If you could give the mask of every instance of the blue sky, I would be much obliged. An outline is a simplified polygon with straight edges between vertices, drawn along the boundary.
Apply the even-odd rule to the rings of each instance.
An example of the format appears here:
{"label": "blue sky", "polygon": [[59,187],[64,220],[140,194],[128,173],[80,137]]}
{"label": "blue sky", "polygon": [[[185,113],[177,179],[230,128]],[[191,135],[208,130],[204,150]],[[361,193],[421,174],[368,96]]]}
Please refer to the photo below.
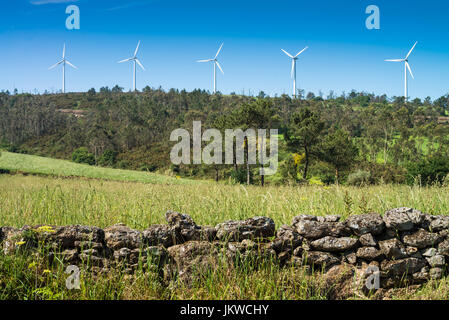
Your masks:
{"label": "blue sky", "polygon": [[[117,61],[131,56],[138,41],[142,41],[139,57],[148,71],[138,71],[137,88],[146,86],[192,90],[196,88],[212,90],[212,65],[195,63],[197,59],[212,58],[222,41],[224,45],[219,60],[226,74],[218,76],[218,89],[224,93],[256,93],[262,90],[269,95],[291,93],[290,60],[280,51],[281,47],[294,54],[306,46],[310,47],[298,60],[298,82],[300,88],[317,93],[320,89],[325,95],[331,90],[339,94],[353,89],[392,96],[403,95],[403,64],[387,63],[384,59],[404,57],[415,41],[419,41],[410,61],[416,80],[410,80],[410,97],[439,97],[449,92],[449,2],[444,0],[413,1],[359,0],[272,1],[260,0],[219,0],[215,1],[195,0],[186,1],[168,0],[82,0],[74,1],[52,0],[0,0],[0,89],[27,91],[59,90],[61,85],[61,69],[48,71],[48,67],[60,60],[63,43],[67,43],[67,58],[80,70],[67,69],[67,91],[80,91],[118,84],[128,90],[132,85],[132,64],[117,64]],[[79,6],[81,13],[81,30],[67,30],[65,9],[70,3]],[[381,13],[381,30],[367,30],[365,9],[370,4],[378,5]]]}

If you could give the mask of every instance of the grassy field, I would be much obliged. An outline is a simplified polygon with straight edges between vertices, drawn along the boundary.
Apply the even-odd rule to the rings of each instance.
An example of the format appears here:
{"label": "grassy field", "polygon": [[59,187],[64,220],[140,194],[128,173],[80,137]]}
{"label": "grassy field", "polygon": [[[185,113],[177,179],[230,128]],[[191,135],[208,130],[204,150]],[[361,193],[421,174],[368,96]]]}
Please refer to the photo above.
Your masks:
{"label": "grassy field", "polygon": [[350,214],[373,212],[382,213],[388,209],[403,206],[413,207],[432,214],[449,214],[449,205],[448,188],[428,187],[428,188],[400,186],[345,187],[341,186],[324,187],[316,186],[292,187],[260,187],[203,183],[180,185],[164,185],[124,182],[14,175],[0,175],[0,224],[19,227],[28,224],[55,224],[59,225],[74,224],[96,225],[102,227],[121,222],[138,229],[143,229],[152,224],[164,223],[164,213],[170,209],[190,214],[199,225],[212,225],[231,219],[243,219],[256,216],[267,216],[273,218],[278,227],[282,224],[290,224],[294,216],[301,214],[310,214],[319,215],[338,214],[344,217]]}
{"label": "grassy field", "polygon": [[[217,184],[208,182],[194,182],[146,173],[80,166],[69,162],[36,157],[4,153],[0,160],[0,168],[51,175],[47,177],[30,175],[0,175],[0,225],[19,227],[25,225],[48,224],[60,225],[81,224],[105,227],[120,222],[137,229],[146,229],[150,224],[164,223],[164,212],[169,209],[189,213],[199,225],[212,225],[231,219],[243,219],[256,216],[267,216],[273,218],[278,228],[282,224],[290,224],[293,217],[300,214],[312,214],[316,215],[339,214],[345,218],[349,215],[375,211],[381,213],[394,207],[409,206],[433,214],[449,214],[449,188],[396,186],[388,185],[357,188],[341,186],[265,187]],[[69,291],[65,289],[66,276],[62,267],[57,268],[51,267],[29,255],[19,258],[0,254],[0,299],[327,299],[329,289],[315,277],[304,274],[299,270],[269,266],[255,270],[249,268],[230,272],[226,267],[212,273],[200,276],[192,286],[179,285],[171,288],[162,286],[157,279],[139,272],[132,278],[118,271],[99,277],[87,273],[83,274],[81,290]],[[437,281],[432,281],[417,290],[406,289],[393,294],[392,299],[449,299],[449,278]],[[91,178],[102,178],[102,173],[106,179],[63,178],[62,176],[85,176]],[[142,182],[115,181],[128,179]]]}
{"label": "grassy field", "polygon": [[74,163],[69,161],[29,155],[20,154],[1,151],[0,160],[0,169],[7,169],[13,172],[22,172],[45,175],[50,175],[60,177],[81,177],[97,179],[150,183],[161,184],[184,184],[195,183],[194,181],[161,175],[153,173],[129,170],[125,170],[106,168]]}

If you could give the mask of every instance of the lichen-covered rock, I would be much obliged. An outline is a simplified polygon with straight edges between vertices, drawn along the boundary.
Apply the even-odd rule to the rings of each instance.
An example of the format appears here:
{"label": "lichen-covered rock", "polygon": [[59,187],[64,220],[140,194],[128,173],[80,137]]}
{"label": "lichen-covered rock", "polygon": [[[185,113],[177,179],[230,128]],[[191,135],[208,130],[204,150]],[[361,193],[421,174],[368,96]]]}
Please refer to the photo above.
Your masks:
{"label": "lichen-covered rock", "polygon": [[367,233],[362,235],[359,237],[359,242],[360,242],[362,246],[369,247],[373,247],[377,246],[377,242],[374,238],[371,233]]}
{"label": "lichen-covered rock", "polygon": [[362,247],[357,250],[356,255],[359,258],[370,261],[383,259],[384,256],[381,250],[379,250],[373,247]]}
{"label": "lichen-covered rock", "polygon": [[256,217],[240,221],[228,221],[224,223],[221,223],[216,226],[217,233],[216,234],[217,239],[221,240],[230,241],[241,241],[247,239],[266,239],[275,236],[275,225],[274,221],[270,218],[264,217]]}
{"label": "lichen-covered rock", "polygon": [[442,255],[433,255],[435,256],[425,258],[431,267],[442,267],[444,266],[446,262],[445,261],[445,257]]}
{"label": "lichen-covered rock", "polygon": [[381,262],[381,270],[385,272],[385,274],[389,276],[400,277],[404,275],[410,275],[414,273],[419,272],[422,268],[426,266],[426,262],[424,259],[420,259],[411,257],[403,259],[395,260],[385,260]]}
{"label": "lichen-covered rock", "polygon": [[361,236],[369,233],[373,235],[379,235],[384,231],[385,227],[385,223],[380,215],[376,213],[370,213],[372,214],[355,215],[349,216],[346,221],[346,224],[356,235]]}
{"label": "lichen-covered rock", "polygon": [[449,256],[449,239],[446,239],[438,244],[438,251],[439,253],[444,255]]}
{"label": "lichen-covered rock", "polygon": [[51,235],[52,238],[60,247],[69,249],[74,247],[76,242],[88,242],[103,243],[105,238],[105,234],[103,230],[97,227],[92,227],[76,225],[67,226],[56,228],[56,232]]}
{"label": "lichen-covered rock", "polygon": [[311,242],[312,249],[320,251],[333,252],[342,252],[350,250],[355,248],[358,244],[358,240],[353,238],[345,237],[338,238],[329,236],[325,237]]}
{"label": "lichen-covered rock", "polygon": [[439,267],[434,267],[436,268],[431,268],[429,272],[430,279],[435,280],[441,279],[442,278],[444,274],[444,270],[443,269]]}
{"label": "lichen-covered rock", "polygon": [[295,216],[292,221],[292,225],[294,225],[300,221],[318,221],[317,216],[312,215],[308,215],[302,214],[304,215]]}
{"label": "lichen-covered rock", "polygon": [[385,256],[389,259],[399,259],[406,258],[408,255],[405,247],[398,239],[394,238],[389,240],[379,241],[379,245],[380,249]]}
{"label": "lichen-covered rock", "polygon": [[340,222],[321,222],[310,220],[297,220],[293,226],[300,235],[308,239],[312,239],[312,240],[321,238],[325,236],[340,237],[350,236],[350,230],[344,223]]}
{"label": "lichen-covered rock", "polygon": [[447,229],[449,229],[449,216],[436,216],[435,218],[434,216],[431,222],[429,227],[432,232],[438,232]]}
{"label": "lichen-covered rock", "polygon": [[341,216],[337,215],[329,215],[325,216],[318,216],[317,219],[318,222],[339,222],[341,218]]}
{"label": "lichen-covered rock", "polygon": [[282,225],[276,233],[276,238],[271,242],[271,246],[273,250],[274,250],[278,253],[285,251],[291,251],[302,244],[302,238],[298,232],[291,227],[286,225]]}
{"label": "lichen-covered rock", "polygon": [[142,237],[143,243],[150,246],[154,246],[161,245],[167,248],[175,244],[175,233],[170,226],[166,225],[153,225],[148,228],[142,232]]}
{"label": "lichen-covered rock", "polygon": [[429,249],[425,249],[422,253],[423,256],[426,257],[431,257],[437,255],[438,251],[436,248],[427,248]]}
{"label": "lichen-covered rock", "polygon": [[142,246],[142,234],[140,231],[134,230],[128,227],[123,224],[117,224],[108,228],[104,229],[104,234],[106,245],[113,250],[117,250],[121,248],[135,249]]}
{"label": "lichen-covered rock", "polygon": [[175,236],[175,243],[180,244],[188,241],[197,240],[201,240],[201,227],[197,226],[193,219],[189,215],[169,210],[166,213],[166,221],[173,231]]}
{"label": "lichen-covered rock", "polygon": [[305,263],[309,265],[321,267],[329,267],[340,262],[340,260],[333,254],[326,252],[314,251],[310,251],[303,255],[304,263]]}
{"label": "lichen-covered rock", "polygon": [[416,247],[420,249],[422,249],[430,246],[431,247],[436,245],[443,239],[439,235],[435,233],[431,233],[423,229],[420,229],[415,232],[411,234],[404,235],[403,238],[403,243],[407,245]]}
{"label": "lichen-covered rock", "polygon": [[411,208],[401,207],[403,208],[398,208],[387,211],[384,215],[383,220],[385,221],[386,227],[395,229],[401,231],[405,231],[413,229],[415,225],[420,227],[425,220],[426,215],[419,211]]}
{"label": "lichen-covered rock", "polygon": [[169,269],[165,270],[167,278],[172,278],[176,273],[180,280],[188,282],[192,279],[193,276],[217,269],[220,262],[218,248],[212,243],[204,241],[190,241],[183,244],[173,246],[167,249],[171,260],[173,261]]}

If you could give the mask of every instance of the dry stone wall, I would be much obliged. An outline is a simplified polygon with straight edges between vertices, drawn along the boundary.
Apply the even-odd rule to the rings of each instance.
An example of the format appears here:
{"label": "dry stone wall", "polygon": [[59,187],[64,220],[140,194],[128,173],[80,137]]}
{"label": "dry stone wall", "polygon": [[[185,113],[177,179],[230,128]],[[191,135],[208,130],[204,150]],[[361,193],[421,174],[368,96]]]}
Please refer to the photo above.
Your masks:
{"label": "dry stone wall", "polygon": [[287,267],[307,268],[328,271],[345,266],[362,274],[362,278],[369,277],[368,268],[373,267],[378,268],[381,287],[394,287],[406,280],[410,283],[419,283],[443,277],[446,270],[449,253],[449,217],[428,215],[412,208],[398,208],[385,212],[383,216],[376,213],[349,216],[344,222],[336,215],[324,216],[300,215],[294,218],[291,225],[283,225],[277,231],[272,218],[256,217],[241,221],[227,221],[214,226],[198,226],[189,215],[171,211],[166,212],[166,225],[153,225],[143,231],[134,230],[121,223],[104,229],[88,226],[26,226],[20,229],[0,227],[0,240],[5,255],[25,250],[35,250],[44,245],[49,259],[58,258],[65,263],[77,265],[84,264],[103,272],[118,266],[131,273],[142,264],[153,266],[165,280],[181,279],[188,281],[194,273],[212,269],[224,262],[231,268],[235,268],[243,261],[259,262],[268,261]]}

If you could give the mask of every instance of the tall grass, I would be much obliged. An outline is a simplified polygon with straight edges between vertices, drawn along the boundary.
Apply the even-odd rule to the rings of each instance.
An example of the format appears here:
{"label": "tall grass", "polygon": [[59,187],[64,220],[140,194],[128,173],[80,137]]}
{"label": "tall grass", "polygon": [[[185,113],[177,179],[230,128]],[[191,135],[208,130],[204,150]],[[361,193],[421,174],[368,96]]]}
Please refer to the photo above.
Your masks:
{"label": "tall grass", "polygon": [[301,214],[323,215],[336,214],[346,217],[351,214],[374,212],[382,213],[389,209],[402,206],[409,206],[431,214],[447,214],[449,210],[448,188],[395,186],[347,187],[342,186],[324,187],[317,186],[303,187],[269,187],[265,188],[239,185],[235,186],[209,183],[188,185],[163,185],[123,182],[54,178],[16,175],[0,175],[0,224],[18,227],[28,224],[52,224],[56,225],[83,224],[104,227],[120,222],[137,229],[146,229],[150,224],[164,223],[164,212],[169,209],[187,213],[200,225],[213,225],[231,219],[243,219],[256,216],[265,216],[273,218],[278,227],[283,224],[290,224],[294,216]]}

